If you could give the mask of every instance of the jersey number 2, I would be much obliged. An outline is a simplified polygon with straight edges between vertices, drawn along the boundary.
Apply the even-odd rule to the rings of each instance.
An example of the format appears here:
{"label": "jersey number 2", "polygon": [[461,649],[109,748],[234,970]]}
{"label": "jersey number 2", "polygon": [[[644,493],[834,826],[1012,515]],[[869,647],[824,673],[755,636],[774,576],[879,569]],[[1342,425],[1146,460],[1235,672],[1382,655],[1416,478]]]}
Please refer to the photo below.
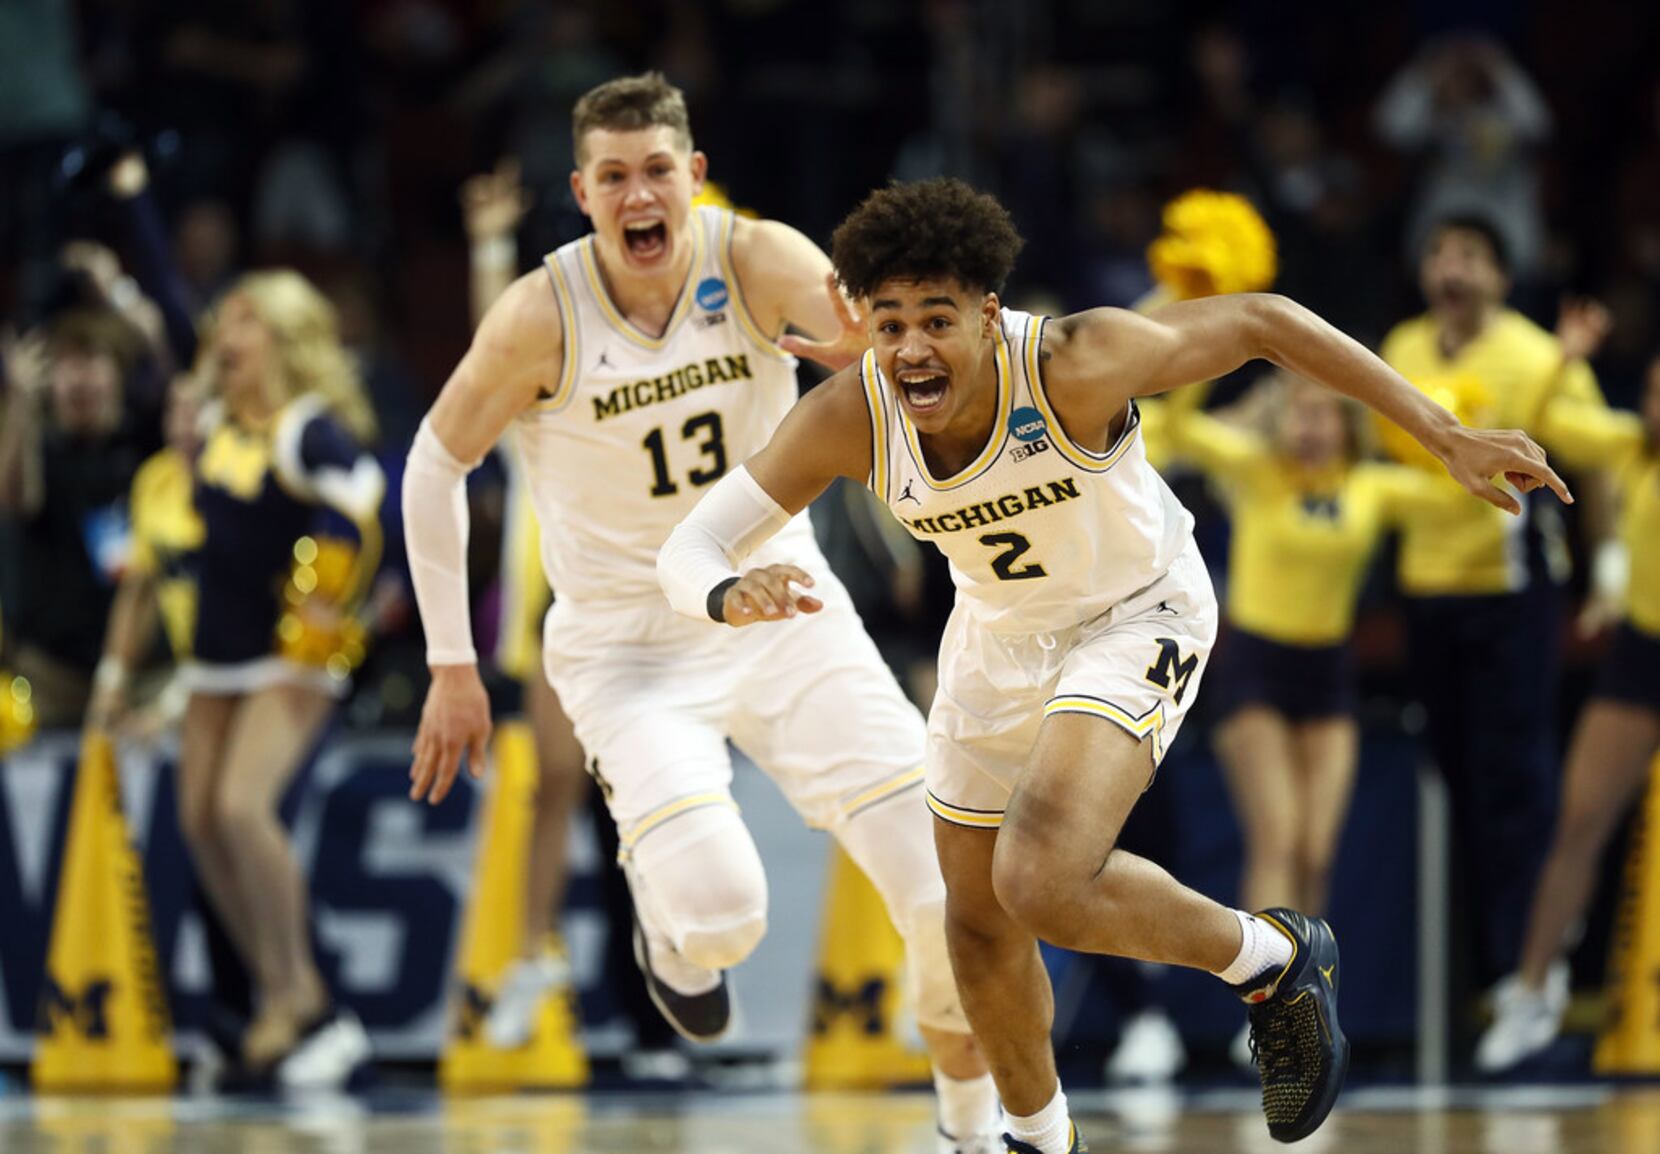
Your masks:
{"label": "jersey number 2", "polygon": [[1004,532],[982,535],[979,539],[981,544],[993,547],[1002,547],[1003,551],[991,560],[992,570],[1000,580],[1008,581],[1047,577],[1046,571],[1040,563],[1030,562],[1015,569],[1015,561],[1031,549],[1030,541],[1023,535],[1011,532]]}
{"label": "jersey number 2", "polygon": [[[722,423],[719,412],[712,411],[689,418],[682,426],[682,440],[690,440],[700,432],[707,433],[698,447],[711,462],[707,468],[693,469],[687,473],[687,479],[695,488],[709,485],[725,474],[728,464]],[[654,484],[649,493],[655,497],[674,495],[679,488],[670,477],[662,427],[652,430],[643,440],[642,444],[651,454],[654,473]]]}

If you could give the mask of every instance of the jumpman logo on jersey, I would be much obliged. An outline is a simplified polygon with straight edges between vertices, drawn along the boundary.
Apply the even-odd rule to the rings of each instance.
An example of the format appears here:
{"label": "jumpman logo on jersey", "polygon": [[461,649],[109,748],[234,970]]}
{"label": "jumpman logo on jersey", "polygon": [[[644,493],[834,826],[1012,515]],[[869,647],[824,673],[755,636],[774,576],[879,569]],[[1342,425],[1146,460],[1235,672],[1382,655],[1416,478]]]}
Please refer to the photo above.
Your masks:
{"label": "jumpman logo on jersey", "polygon": [[920,499],[914,496],[911,490],[914,483],[914,478],[907,479],[898,498],[898,502],[908,499],[920,505],[921,503]]}
{"label": "jumpman logo on jersey", "polygon": [[1154,607],[1154,612],[1176,616],[1180,615],[1178,611],[1168,605],[1166,601],[1162,600]]}
{"label": "jumpman logo on jersey", "polygon": [[596,371],[603,368],[614,368],[615,366],[609,361],[608,350],[602,350],[595,367]]}

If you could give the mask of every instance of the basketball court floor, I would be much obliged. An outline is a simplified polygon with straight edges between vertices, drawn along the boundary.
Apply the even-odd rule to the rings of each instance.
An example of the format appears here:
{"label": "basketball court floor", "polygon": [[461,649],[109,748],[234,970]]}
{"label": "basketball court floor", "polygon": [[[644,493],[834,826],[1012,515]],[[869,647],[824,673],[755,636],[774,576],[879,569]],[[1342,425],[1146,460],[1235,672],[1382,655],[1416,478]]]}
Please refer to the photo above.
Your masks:
{"label": "basketball court floor", "polygon": [[[0,1151],[11,1154],[602,1154],[934,1154],[929,1101],[924,1095],[697,1094],[667,1097],[623,1094],[553,1095],[447,1099],[425,1092],[383,1092],[361,1097],[338,1096],[286,1101],[209,1098],[61,1098],[14,1095],[0,1099]],[[1356,1090],[1321,1131],[1294,1149],[1312,1154],[1660,1154],[1660,1088],[1523,1087],[1488,1091]],[[1185,1095],[1156,1091],[1081,1093],[1073,1098],[1094,1154],[1260,1154],[1288,1149],[1269,1139],[1248,1091]]]}

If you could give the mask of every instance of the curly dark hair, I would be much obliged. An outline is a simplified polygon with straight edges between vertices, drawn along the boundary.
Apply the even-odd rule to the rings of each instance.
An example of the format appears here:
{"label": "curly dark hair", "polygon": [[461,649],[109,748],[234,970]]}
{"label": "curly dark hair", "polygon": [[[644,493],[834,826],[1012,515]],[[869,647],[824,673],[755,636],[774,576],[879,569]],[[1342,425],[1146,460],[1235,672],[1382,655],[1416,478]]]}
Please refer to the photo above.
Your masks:
{"label": "curly dark hair", "polygon": [[867,298],[885,281],[895,277],[953,279],[966,286],[988,292],[1000,291],[1024,242],[1007,211],[993,196],[978,191],[957,178],[936,178],[912,182],[896,182],[869,195],[837,228],[832,238],[832,259],[840,284],[855,298]]}

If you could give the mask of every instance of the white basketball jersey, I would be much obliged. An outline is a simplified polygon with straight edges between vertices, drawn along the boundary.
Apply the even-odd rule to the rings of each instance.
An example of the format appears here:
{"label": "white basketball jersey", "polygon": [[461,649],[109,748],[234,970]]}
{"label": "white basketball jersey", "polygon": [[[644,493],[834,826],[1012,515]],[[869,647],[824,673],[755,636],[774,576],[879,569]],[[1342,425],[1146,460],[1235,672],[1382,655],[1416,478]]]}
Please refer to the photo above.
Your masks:
{"label": "white basketball jersey", "polygon": [[1048,632],[1086,621],[1160,578],[1191,539],[1193,519],[1147,461],[1135,405],[1117,441],[1104,454],[1089,451],[1070,441],[1043,392],[1039,356],[1044,318],[1005,309],[994,333],[998,412],[983,452],[955,477],[936,479],[928,470],[918,435],[870,351],[860,365],[875,436],[870,486],[915,537],[935,543],[947,557],[962,607],[987,628],[1002,632]]}
{"label": "white basketball jersey", "polygon": [[[662,336],[650,337],[630,324],[611,300],[600,276],[592,235],[563,246],[546,258],[564,328],[564,356],[557,381],[514,427],[542,533],[542,561],[558,599],[583,602],[662,598],[655,574],[655,556],[670,533],[714,482],[763,447],[797,398],[796,361],[765,338],[746,309],[731,263],[732,213],[701,206],[692,215],[693,257],[689,275]],[[813,538],[804,513],[779,536],[785,551]]]}

